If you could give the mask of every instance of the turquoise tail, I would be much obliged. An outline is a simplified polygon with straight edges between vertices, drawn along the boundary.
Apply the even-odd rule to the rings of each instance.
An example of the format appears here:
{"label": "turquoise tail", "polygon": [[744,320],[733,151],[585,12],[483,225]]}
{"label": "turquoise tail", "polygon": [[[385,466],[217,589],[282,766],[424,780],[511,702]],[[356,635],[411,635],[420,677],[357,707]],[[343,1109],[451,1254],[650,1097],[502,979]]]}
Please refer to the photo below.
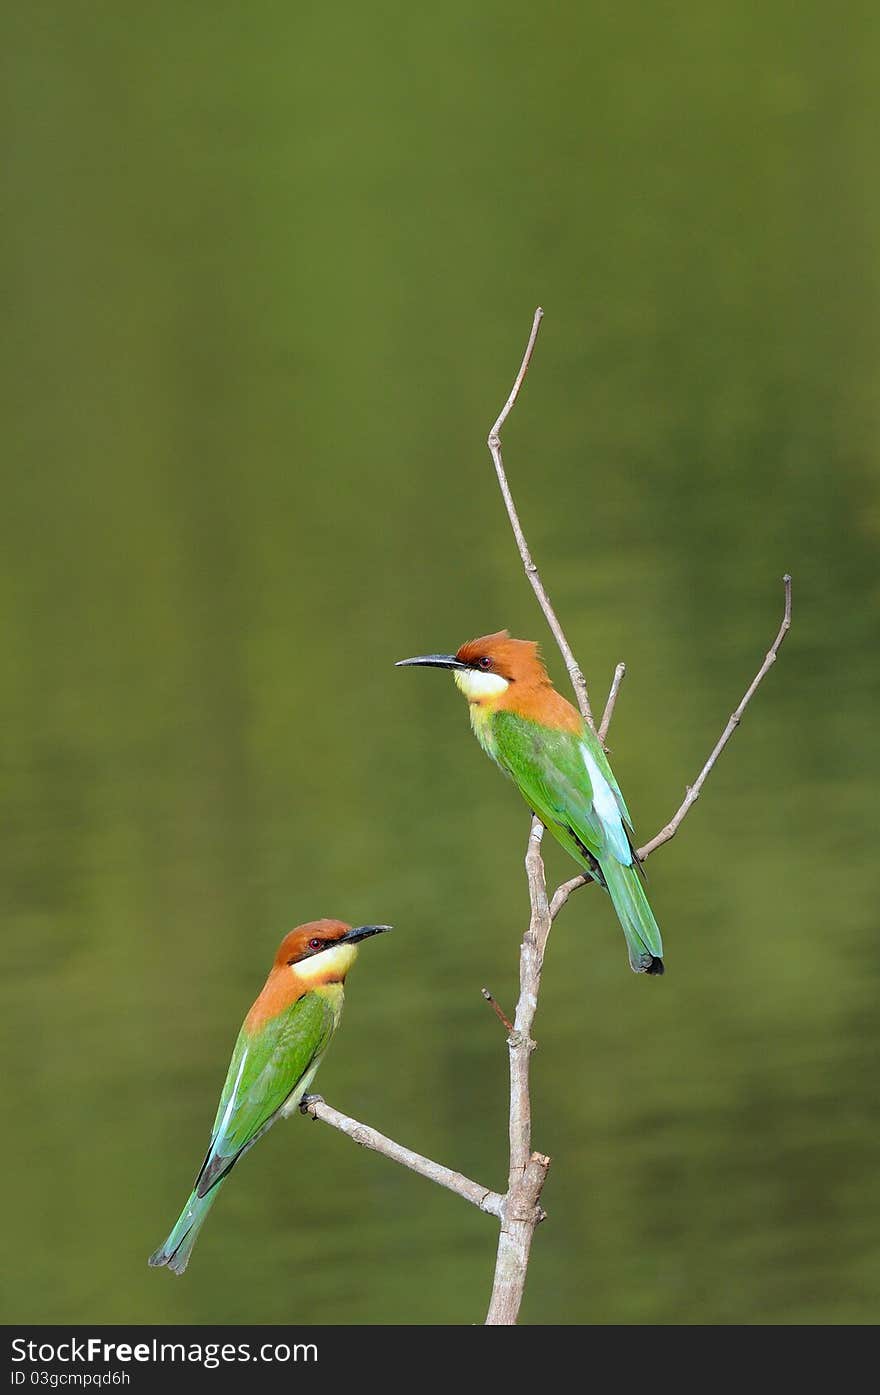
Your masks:
{"label": "turquoise tail", "polygon": [[635,865],[624,866],[613,857],[608,857],[600,867],[626,939],[630,965],[634,972],[661,975],[664,971],[662,942],[660,932],[644,890],[639,870]]}
{"label": "turquoise tail", "polygon": [[150,1256],[149,1265],[153,1267],[167,1266],[173,1273],[180,1275],[185,1271],[196,1239],[211,1207],[223,1183],[223,1178],[202,1198],[193,1192],[165,1243]]}

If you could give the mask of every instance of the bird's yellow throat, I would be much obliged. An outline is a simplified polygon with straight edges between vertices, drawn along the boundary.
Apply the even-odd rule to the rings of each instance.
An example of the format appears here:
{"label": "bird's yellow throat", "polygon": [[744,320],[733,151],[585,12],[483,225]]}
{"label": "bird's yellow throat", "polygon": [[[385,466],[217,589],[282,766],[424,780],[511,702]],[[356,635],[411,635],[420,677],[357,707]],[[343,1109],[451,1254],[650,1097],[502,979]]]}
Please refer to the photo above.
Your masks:
{"label": "bird's yellow throat", "polygon": [[315,987],[326,983],[343,979],[356,959],[358,951],[356,943],[339,943],[311,957],[299,961],[292,967],[301,983],[308,987]]}
{"label": "bird's yellow throat", "polygon": [[453,673],[455,684],[471,703],[484,701],[486,698],[498,696],[505,692],[509,685],[508,680],[497,674],[470,669],[455,669]]}

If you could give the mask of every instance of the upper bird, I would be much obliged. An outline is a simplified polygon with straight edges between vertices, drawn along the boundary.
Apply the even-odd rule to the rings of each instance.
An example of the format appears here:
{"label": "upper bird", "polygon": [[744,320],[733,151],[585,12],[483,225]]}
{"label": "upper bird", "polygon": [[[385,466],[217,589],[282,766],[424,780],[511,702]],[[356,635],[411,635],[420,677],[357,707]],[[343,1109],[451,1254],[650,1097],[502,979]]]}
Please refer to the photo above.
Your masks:
{"label": "upper bird", "polygon": [[506,630],[466,642],[455,654],[432,654],[401,660],[397,666],[418,665],[451,669],[457,687],[468,698],[472,728],[483,749],[515,782],[528,805],[577,863],[609,892],[626,939],[631,969],[636,973],[663,974],[662,938],[641,881],[641,869],[630,833],[633,823],[600,742],[575,708],[553,688],[535,642],[511,638]]}
{"label": "upper bird", "polygon": [[164,1244],[149,1259],[151,1267],[168,1266],[175,1274],[183,1274],[200,1229],[223,1183],[238,1160],[278,1118],[294,1112],[306,1092],[341,1019],[345,977],[357,956],[358,942],[392,928],[386,925],[367,925],[354,928],[338,920],[324,919],[299,926],[284,937],[264,986],[245,1019],[235,1045],[212,1130],[210,1146],[183,1211]]}

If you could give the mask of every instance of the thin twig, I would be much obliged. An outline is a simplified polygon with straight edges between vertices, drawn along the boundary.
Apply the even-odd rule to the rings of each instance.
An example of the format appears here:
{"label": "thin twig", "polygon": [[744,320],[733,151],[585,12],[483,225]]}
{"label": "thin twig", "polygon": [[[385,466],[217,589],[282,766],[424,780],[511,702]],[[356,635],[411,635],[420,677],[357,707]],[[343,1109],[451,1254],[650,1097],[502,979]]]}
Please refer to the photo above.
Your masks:
{"label": "thin twig", "polygon": [[347,1116],[329,1105],[318,1094],[304,1097],[300,1105],[302,1112],[341,1131],[361,1146],[377,1152],[435,1183],[454,1192],[483,1211],[501,1218],[503,1198],[497,1193],[448,1168],[396,1143],[374,1129]]}
{"label": "thin twig", "polygon": [[[673,819],[649,842],[637,851],[637,856],[643,861],[651,853],[671,839],[701,792],[704,782],[739,723],[746,707],[769,669],[775,661],[782,643],[791,625],[791,576],[787,574],[783,577],[784,589],[784,613],[778,634],[761,667],[738,707],[732,715],[721,737],[706,762],[694,786],[688,788],[686,797]],[[554,892],[550,905],[551,921],[555,919],[573,892],[593,881],[588,875],[578,875],[559,885]],[[613,715],[613,701],[619,688],[617,676],[625,666],[619,664],[599,731],[600,737],[604,737],[610,723],[609,707]]]}
{"label": "thin twig", "polygon": [[765,676],[776,660],[778,652],[791,626],[792,596],[792,577],[787,572],[782,578],[784,586],[784,614],[778,633],[755,677],[729,720],[694,784],[688,787],[685,798],[675,815],[654,838],[638,850],[638,857],[642,861],[673,837],[700,794],[704,783],[724,748],[738,726],[749,702]]}
{"label": "thin twig", "polygon": [[574,656],[530,553],[509,486],[502,458],[500,432],[516,401],[529,366],[544,311],[539,306],[535,312],[531,330],[521,365],[509,395],[489,434],[487,441],[510,522],[525,571],[564,660],[582,715],[590,727],[595,731],[595,725],[584,676]]}
{"label": "thin twig", "polygon": [[514,1025],[501,1008],[494,996],[487,987],[483,987],[481,991],[482,996],[492,1008],[496,1016],[509,1033],[514,1032]]}
{"label": "thin twig", "polygon": [[597,735],[603,746],[612,720],[617,699],[623,679],[626,673],[626,664],[621,662],[616,665],[614,676]]}
{"label": "thin twig", "polygon": [[556,889],[551,900],[550,907],[551,920],[554,920],[572,893],[581,887],[592,884],[593,878],[585,874],[580,874],[559,885]]}

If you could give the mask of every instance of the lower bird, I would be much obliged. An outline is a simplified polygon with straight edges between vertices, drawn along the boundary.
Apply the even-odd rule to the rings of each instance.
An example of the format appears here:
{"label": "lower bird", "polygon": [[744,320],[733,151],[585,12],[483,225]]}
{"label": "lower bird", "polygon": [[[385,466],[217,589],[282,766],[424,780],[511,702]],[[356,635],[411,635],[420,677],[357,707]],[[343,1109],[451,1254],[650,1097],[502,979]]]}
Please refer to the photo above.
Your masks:
{"label": "lower bird", "polygon": [[366,925],[354,928],[338,920],[324,919],[299,926],[284,937],[263,988],[246,1017],[235,1045],[212,1130],[210,1146],[183,1211],[164,1244],[148,1260],[152,1267],[168,1266],[175,1274],[183,1274],[204,1220],[233,1167],[278,1118],[293,1113],[304,1096],[339,1025],[343,1006],[345,976],[355,961],[360,941],[392,928],[386,925]]}
{"label": "lower bird", "polygon": [[432,654],[401,660],[397,666],[421,665],[452,670],[456,685],[469,701],[472,728],[482,748],[514,781],[528,805],[580,867],[608,891],[625,936],[632,971],[656,975],[664,973],[661,935],[643,887],[641,868],[632,839],[632,823],[622,795],[599,740],[574,707],[553,688],[535,642],[512,638],[506,630],[466,642],[455,654]]}

